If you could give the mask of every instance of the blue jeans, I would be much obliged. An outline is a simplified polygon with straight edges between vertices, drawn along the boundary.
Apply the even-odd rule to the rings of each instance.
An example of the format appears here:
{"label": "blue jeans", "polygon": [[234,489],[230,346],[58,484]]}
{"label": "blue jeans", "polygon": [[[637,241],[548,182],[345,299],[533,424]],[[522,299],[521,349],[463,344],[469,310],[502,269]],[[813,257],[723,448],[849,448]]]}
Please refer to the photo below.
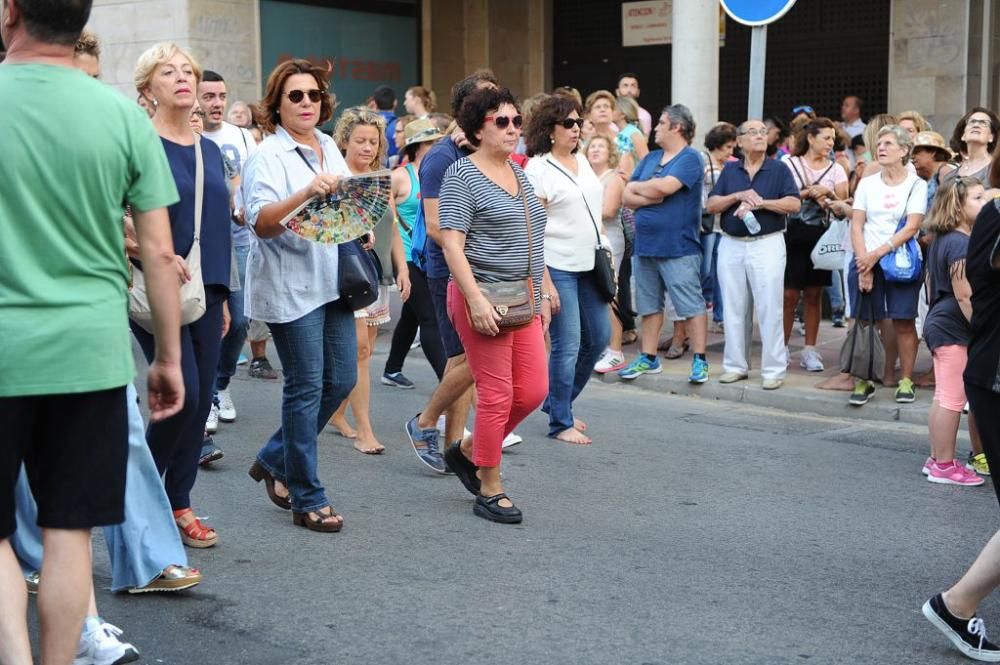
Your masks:
{"label": "blue jeans", "polygon": [[831,285],[827,288],[827,292],[830,299],[831,307],[834,312],[843,312],[845,308],[845,304],[843,292],[843,277],[841,271],[833,271]]}
{"label": "blue jeans", "polygon": [[723,318],[723,306],[721,288],[719,284],[717,272],[718,254],[718,241],[721,235],[717,233],[701,234],[702,253],[701,276],[702,287],[705,301],[713,304],[713,321],[721,322]]}
{"label": "blue jeans", "polygon": [[[127,388],[127,400],[129,431],[128,463],[126,474],[125,521],[120,525],[105,527],[104,533],[112,568],[112,592],[148,585],[169,565],[187,566],[187,558],[171,513],[171,508],[151,454],[146,444],[143,419],[138,406],[136,388],[130,384]],[[17,529],[11,541],[25,573],[41,570],[42,560],[42,534],[36,523],[37,509],[23,467],[16,487]]]}
{"label": "blue jeans", "polygon": [[294,321],[269,325],[285,377],[281,413],[281,425],[258,453],[257,461],[289,489],[293,510],[300,513],[316,511],[330,503],[317,475],[317,436],[332,415],[354,387],[357,377],[357,345],[353,312],[342,309],[338,301],[324,305]]}
{"label": "blue jeans", "polygon": [[[222,341],[216,381],[216,391],[227,389],[231,379],[236,373],[237,364],[247,338],[249,321],[245,318],[245,290],[231,292],[228,299],[228,304],[231,320],[229,331]],[[241,287],[246,284],[246,267],[250,246],[234,246],[234,250]]]}
{"label": "blue jeans", "polygon": [[610,335],[610,323],[608,315],[608,304],[598,293],[593,272],[568,272],[549,267],[549,272],[560,299],[562,310],[552,318],[550,326],[551,350],[549,361],[549,393],[542,410],[549,415],[549,436],[554,436],[574,426],[572,404],[586,386],[596,363],[607,346]]}

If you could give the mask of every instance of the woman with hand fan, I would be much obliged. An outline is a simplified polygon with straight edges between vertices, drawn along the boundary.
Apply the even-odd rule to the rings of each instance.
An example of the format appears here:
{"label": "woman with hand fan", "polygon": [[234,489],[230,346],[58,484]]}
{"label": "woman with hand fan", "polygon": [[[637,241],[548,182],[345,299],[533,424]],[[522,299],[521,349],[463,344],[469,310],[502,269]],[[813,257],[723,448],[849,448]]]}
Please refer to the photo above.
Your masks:
{"label": "woman with hand fan", "polygon": [[248,474],[257,481],[264,480],[270,500],[281,508],[293,510],[293,523],[318,532],[337,532],[343,527],[344,519],[335,512],[317,475],[317,436],[322,427],[353,388],[356,380],[355,331],[352,313],[339,303],[337,243],[314,242],[290,231],[281,223],[294,211],[316,197],[325,197],[338,188],[341,177],[351,174],[334,141],[316,128],[333,116],[334,98],[327,87],[328,71],[303,60],[289,60],[281,64],[269,75],[258,121],[268,136],[261,144],[244,181],[247,223],[257,238],[249,256],[247,270],[247,317],[268,324],[285,374],[280,427],[263,446]]}
{"label": "woman with hand fan", "polygon": [[[379,326],[390,321],[388,286],[382,284],[377,301],[368,307],[355,312],[357,348],[357,382],[347,401],[343,402],[329,422],[345,437],[355,439],[354,447],[362,453],[374,455],[381,454],[385,449],[375,436],[370,419],[370,361],[374,348]],[[334,133],[335,141],[343,153],[352,176],[376,172],[384,162],[387,146],[384,119],[377,113],[362,107],[345,109],[338,121]],[[381,237],[380,247],[382,256],[390,253],[396,273],[396,281],[403,301],[408,300],[410,288],[409,274],[400,234],[394,221],[395,213],[394,206],[390,206],[377,226],[376,238]],[[358,429],[351,428],[346,421],[346,409],[349,402]]]}

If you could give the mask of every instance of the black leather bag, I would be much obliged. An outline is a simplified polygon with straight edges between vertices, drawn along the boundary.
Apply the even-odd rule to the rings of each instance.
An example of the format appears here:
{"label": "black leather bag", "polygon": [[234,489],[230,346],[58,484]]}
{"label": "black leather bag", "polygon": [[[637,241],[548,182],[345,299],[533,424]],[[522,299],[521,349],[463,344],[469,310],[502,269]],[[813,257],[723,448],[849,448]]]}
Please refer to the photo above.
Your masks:
{"label": "black leather bag", "polygon": [[[788,216],[788,222],[793,223],[800,223],[808,226],[829,227],[829,211],[823,208],[814,198],[803,198],[799,212]],[[804,176],[804,172],[797,168],[793,157],[788,159],[802,189],[818,184],[834,166],[836,162],[831,162],[830,166],[823,172],[817,180],[810,185]],[[800,162],[799,166],[802,166],[800,157]]]}
{"label": "black leather bag", "polygon": [[377,301],[379,290],[379,280],[377,268],[370,252],[364,249],[360,239],[338,245],[338,287],[340,297],[338,301],[345,310],[356,311],[364,308]]}

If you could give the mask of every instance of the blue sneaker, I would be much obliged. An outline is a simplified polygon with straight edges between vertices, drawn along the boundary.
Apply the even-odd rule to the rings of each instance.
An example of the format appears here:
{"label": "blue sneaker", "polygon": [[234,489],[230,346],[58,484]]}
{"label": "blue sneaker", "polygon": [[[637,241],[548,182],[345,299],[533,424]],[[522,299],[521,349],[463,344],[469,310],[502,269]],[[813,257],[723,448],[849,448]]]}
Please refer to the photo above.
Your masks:
{"label": "blue sneaker", "polygon": [[619,377],[624,380],[633,380],[643,374],[657,374],[663,372],[658,358],[654,357],[650,360],[646,355],[640,354],[629,366],[618,372]]}
{"label": "blue sneaker", "polygon": [[413,449],[419,460],[435,472],[442,474],[447,473],[447,466],[439,448],[439,430],[435,427],[427,429],[420,429],[417,423],[420,413],[407,422],[405,428]]}
{"label": "blue sneaker", "polygon": [[238,359],[237,364],[238,365],[245,365],[249,363],[249,358],[243,353],[241,353]]}
{"label": "blue sneaker", "polygon": [[690,383],[697,384],[707,383],[709,376],[709,365],[707,361],[696,357],[692,360],[691,372],[688,379]]}

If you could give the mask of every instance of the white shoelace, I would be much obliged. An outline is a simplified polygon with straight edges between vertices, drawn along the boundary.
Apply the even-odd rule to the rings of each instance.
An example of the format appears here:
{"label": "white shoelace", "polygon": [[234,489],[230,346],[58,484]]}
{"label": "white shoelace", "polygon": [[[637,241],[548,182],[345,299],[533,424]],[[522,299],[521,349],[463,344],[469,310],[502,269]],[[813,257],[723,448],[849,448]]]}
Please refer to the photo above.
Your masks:
{"label": "white shoelace", "polygon": [[984,622],[981,618],[974,618],[969,621],[967,629],[970,635],[977,636],[979,637],[979,642],[978,649],[982,649],[982,645],[987,639],[987,635]]}

